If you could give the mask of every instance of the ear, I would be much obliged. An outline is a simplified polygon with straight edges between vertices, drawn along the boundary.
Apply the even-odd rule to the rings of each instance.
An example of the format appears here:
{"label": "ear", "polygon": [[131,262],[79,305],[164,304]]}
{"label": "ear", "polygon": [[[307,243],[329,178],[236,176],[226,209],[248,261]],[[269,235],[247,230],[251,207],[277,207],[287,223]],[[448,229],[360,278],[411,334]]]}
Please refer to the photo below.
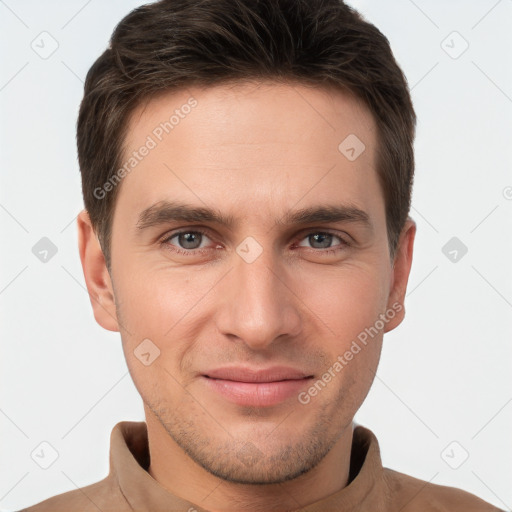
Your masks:
{"label": "ear", "polygon": [[401,232],[393,263],[391,275],[391,284],[387,307],[396,313],[394,317],[387,322],[384,332],[389,332],[398,326],[403,320],[405,316],[405,308],[404,303],[408,280],[412,263],[413,253],[413,248],[416,231],[416,224],[409,216]]}
{"label": "ear", "polygon": [[87,211],[82,209],[77,218],[78,236],[80,257],[85,279],[95,318],[98,324],[104,328],[111,331],[119,331],[112,282],[106,266],[106,262],[98,240],[93,228]]}

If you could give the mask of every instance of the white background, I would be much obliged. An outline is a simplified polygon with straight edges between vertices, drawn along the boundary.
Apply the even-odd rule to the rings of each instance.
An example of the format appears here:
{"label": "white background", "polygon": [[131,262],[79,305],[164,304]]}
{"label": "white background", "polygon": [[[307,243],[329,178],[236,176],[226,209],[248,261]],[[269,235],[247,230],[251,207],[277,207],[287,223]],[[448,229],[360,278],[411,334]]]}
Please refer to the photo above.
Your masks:
{"label": "white background", "polygon": [[[389,1],[352,0],[354,5],[389,38],[394,52],[409,81],[418,118],[416,149],[417,167],[411,216],[417,221],[418,231],[404,323],[386,337],[377,379],[355,421],[372,429],[379,439],[384,465],[427,481],[460,487],[508,511],[512,505],[512,319],[512,174],[511,170],[512,122],[512,1],[393,0]],[[0,0],[1,59],[0,80],[1,263],[0,270],[1,353],[0,362],[0,509],[15,510],[52,496],[100,480],[107,474],[110,429],[120,420],[143,420],[141,401],[127,373],[118,333],[105,332],[94,321],[79,262],[75,218],[82,205],[75,145],[75,123],[86,71],[105,48],[115,24],[140,2],[85,0],[43,2]],[[43,471],[29,455],[44,440],[56,449],[60,456],[50,468]],[[46,30],[60,45],[48,59],[42,59],[30,46]],[[45,264],[35,257],[31,248],[44,236],[56,245],[58,253]],[[468,252],[454,264],[441,250],[454,235],[468,248]],[[453,465],[467,451],[470,457],[456,470],[448,466],[440,453],[455,440],[448,450]],[[470,47],[456,59],[464,44]]]}

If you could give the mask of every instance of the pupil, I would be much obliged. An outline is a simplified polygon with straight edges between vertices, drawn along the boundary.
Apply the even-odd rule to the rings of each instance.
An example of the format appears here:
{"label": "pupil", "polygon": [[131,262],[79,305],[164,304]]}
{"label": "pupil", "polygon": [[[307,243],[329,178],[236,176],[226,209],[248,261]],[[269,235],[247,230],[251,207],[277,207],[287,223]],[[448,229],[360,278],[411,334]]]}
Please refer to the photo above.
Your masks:
{"label": "pupil", "polygon": [[189,249],[193,249],[197,248],[200,244],[201,243],[198,244],[199,237],[198,237],[196,233],[184,233],[179,235],[180,241],[180,245],[185,248]]}
{"label": "pupil", "polygon": [[312,236],[312,237],[314,241],[312,244],[310,239],[310,242],[313,247],[315,247],[314,243],[320,243],[320,248],[325,248],[330,246],[330,239],[331,235],[327,234],[316,234]]}

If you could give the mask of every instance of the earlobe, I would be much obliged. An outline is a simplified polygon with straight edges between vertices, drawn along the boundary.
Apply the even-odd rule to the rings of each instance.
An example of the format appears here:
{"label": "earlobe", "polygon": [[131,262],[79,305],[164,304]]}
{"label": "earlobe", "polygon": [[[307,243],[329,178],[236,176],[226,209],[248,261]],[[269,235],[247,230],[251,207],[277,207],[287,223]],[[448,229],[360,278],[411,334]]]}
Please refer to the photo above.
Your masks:
{"label": "earlobe", "polygon": [[408,280],[412,264],[414,242],[416,231],[416,224],[409,216],[401,232],[394,259],[391,278],[391,284],[387,307],[397,313],[387,323],[384,332],[389,332],[398,326],[403,320],[405,316],[405,308],[404,304]]}
{"label": "earlobe", "polygon": [[111,279],[107,269],[105,259],[98,240],[93,228],[87,210],[82,210],[77,217],[77,221],[79,248],[80,257],[88,292],[96,321],[104,328],[111,331],[119,331],[113,289]]}

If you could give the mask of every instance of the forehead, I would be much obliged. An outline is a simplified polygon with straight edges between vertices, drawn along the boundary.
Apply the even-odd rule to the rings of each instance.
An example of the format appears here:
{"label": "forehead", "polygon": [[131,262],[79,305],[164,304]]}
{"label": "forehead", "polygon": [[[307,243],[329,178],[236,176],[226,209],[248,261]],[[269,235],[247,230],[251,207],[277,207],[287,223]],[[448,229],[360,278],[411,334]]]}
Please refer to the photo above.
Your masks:
{"label": "forehead", "polygon": [[162,93],[138,106],[130,117],[124,147],[123,164],[131,161],[134,165],[127,165],[118,200],[129,202],[134,210],[140,211],[157,202],[178,197],[183,200],[243,208],[248,212],[249,202],[256,216],[274,208],[289,209],[300,201],[302,206],[319,198],[346,200],[363,203],[369,194],[379,192],[375,167],[376,139],[376,126],[372,115],[363,103],[352,95],[338,90],[313,88],[302,85],[264,82],[221,85],[213,87],[195,87]]}
{"label": "forehead", "polygon": [[[375,126],[373,116],[365,104],[352,93],[329,87],[313,87],[295,83],[277,83],[265,81],[256,83],[238,82],[208,87],[190,87],[173,91],[164,91],[144,101],[136,107],[129,118],[127,134],[125,138],[125,149],[134,148],[150,134],[158,143],[169,134],[180,132],[189,137],[195,135],[194,144],[215,146],[222,142],[225,135],[233,136],[235,131],[248,143],[272,141],[276,144],[299,142],[305,138],[324,142],[331,145],[343,136],[352,133],[365,139],[367,145],[374,146]],[[205,138],[204,130],[211,130]],[[184,122],[187,118],[193,121]]]}

